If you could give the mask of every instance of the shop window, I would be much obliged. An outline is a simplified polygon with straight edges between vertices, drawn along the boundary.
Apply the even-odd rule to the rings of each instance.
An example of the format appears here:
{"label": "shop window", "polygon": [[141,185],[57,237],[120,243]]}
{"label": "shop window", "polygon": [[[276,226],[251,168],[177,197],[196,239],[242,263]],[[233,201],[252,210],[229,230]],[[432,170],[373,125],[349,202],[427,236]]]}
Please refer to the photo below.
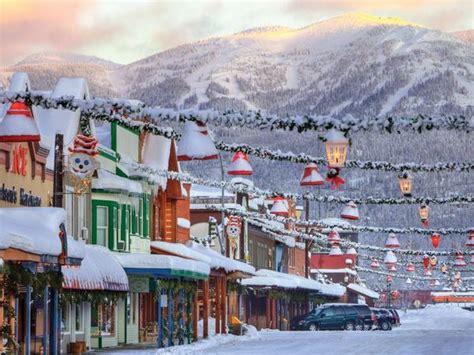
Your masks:
{"label": "shop window", "polygon": [[96,244],[99,245],[106,246],[107,248],[108,242],[108,207],[102,206],[97,206],[96,209],[96,221],[97,219],[96,225],[97,223],[96,230]]}
{"label": "shop window", "polygon": [[111,303],[107,303],[105,304],[101,304],[97,306],[94,306],[92,310],[91,321],[92,334],[96,336],[115,336],[115,306]]}
{"label": "shop window", "polygon": [[61,307],[61,332],[65,333],[69,333],[71,329],[70,328],[70,321],[69,304],[63,304]]}
{"label": "shop window", "polygon": [[83,319],[82,308],[80,304],[76,304],[74,305],[75,309],[75,331],[78,332],[82,332],[83,330]]}

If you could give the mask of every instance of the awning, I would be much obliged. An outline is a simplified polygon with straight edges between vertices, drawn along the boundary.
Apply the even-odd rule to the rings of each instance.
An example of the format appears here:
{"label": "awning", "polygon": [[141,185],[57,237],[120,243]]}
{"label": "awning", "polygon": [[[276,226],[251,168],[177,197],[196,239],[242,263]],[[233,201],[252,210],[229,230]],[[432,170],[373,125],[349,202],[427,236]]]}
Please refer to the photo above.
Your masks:
{"label": "awning", "polygon": [[199,261],[191,260],[175,256],[138,253],[114,253],[114,255],[125,270],[128,275],[136,275],[154,277],[183,277],[193,279],[207,279],[209,275],[210,271],[209,265]]}
{"label": "awning", "polygon": [[192,259],[209,264],[211,263],[210,257],[196,251],[190,248],[183,244],[179,243],[174,243],[159,241],[152,241],[150,244],[152,250],[156,252],[163,252],[166,254],[172,254],[172,255],[188,259]]}
{"label": "awning", "polygon": [[89,290],[128,291],[129,287],[127,274],[121,265],[107,248],[100,246],[92,245],[88,245],[84,247],[86,255],[82,262],[80,267],[63,267],[62,272],[64,277],[63,286],[65,289],[76,290]]}
{"label": "awning", "polygon": [[143,192],[141,184],[135,181],[115,175],[103,169],[98,169],[98,178],[92,179],[92,190],[105,190],[117,192],[132,193],[140,194]]}
{"label": "awning", "polygon": [[376,292],[367,288],[364,286],[357,284],[351,283],[347,285],[347,288],[361,295],[366,296],[373,299],[377,299],[379,298],[379,294]]}

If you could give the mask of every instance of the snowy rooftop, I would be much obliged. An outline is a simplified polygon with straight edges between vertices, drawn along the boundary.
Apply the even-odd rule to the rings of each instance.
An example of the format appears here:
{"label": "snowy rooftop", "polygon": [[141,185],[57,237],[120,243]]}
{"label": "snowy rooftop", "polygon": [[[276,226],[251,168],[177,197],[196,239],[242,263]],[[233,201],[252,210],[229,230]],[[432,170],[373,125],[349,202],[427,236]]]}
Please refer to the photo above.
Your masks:
{"label": "snowy rooftop", "polygon": [[92,189],[112,190],[116,190],[125,192],[138,193],[142,193],[142,188],[141,184],[135,181],[115,175],[103,169],[98,169],[98,178],[92,179]]}
{"label": "snowy rooftop", "polygon": [[116,259],[107,248],[101,246],[85,245],[86,255],[79,268],[64,267],[62,270],[64,276],[63,287],[67,289],[100,290],[119,291],[128,291],[128,278],[120,263]]}
{"label": "snowy rooftop", "polygon": [[172,243],[161,241],[152,241],[150,244],[151,248],[155,249],[174,255],[184,258],[188,259],[192,259],[203,262],[207,264],[211,264],[211,259],[207,256],[194,250],[183,244],[179,243]]}
{"label": "snowy rooftop", "polygon": [[379,298],[379,294],[376,292],[362,285],[358,284],[351,283],[347,285],[347,288],[360,294],[368,297],[373,299],[377,299]]}
{"label": "snowy rooftop", "polygon": [[[221,198],[222,194],[222,190],[220,188],[205,186],[204,185],[192,184],[191,191],[191,198],[197,197],[212,198]],[[231,192],[224,190],[224,197],[234,197],[235,195]]]}

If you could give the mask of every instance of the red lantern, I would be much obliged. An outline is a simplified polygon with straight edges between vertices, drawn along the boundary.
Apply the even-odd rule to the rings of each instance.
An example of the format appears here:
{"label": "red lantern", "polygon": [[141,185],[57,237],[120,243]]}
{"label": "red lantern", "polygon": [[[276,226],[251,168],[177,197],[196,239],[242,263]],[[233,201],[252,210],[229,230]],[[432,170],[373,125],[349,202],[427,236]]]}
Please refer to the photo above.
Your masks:
{"label": "red lantern", "polygon": [[430,259],[428,255],[424,255],[423,258],[423,265],[425,269],[429,267],[430,263]]}
{"label": "red lantern", "polygon": [[13,102],[0,123],[0,142],[36,142],[40,141],[40,133],[37,125],[34,119],[31,109],[24,102]]}
{"label": "red lantern", "polygon": [[409,272],[413,272],[415,271],[415,267],[413,263],[411,262],[409,262],[406,266],[406,271]]}
{"label": "red lantern", "polygon": [[392,276],[388,275],[387,274],[386,281],[387,283],[391,283],[393,280]]}
{"label": "red lantern", "polygon": [[372,269],[378,269],[380,267],[380,263],[379,263],[378,259],[373,259],[370,266],[371,266]]}
{"label": "red lantern", "polygon": [[193,122],[191,121],[185,121],[183,133],[177,148],[177,157],[179,161],[202,160],[209,160],[218,159],[218,152],[212,140],[209,135],[206,124],[200,121]]}
{"label": "red lantern", "polygon": [[470,231],[468,238],[465,245],[466,245],[466,247],[470,248],[474,248],[474,231]]}
{"label": "red lantern", "polygon": [[395,290],[391,292],[391,296],[392,300],[396,300],[399,299],[400,295],[400,292],[396,290]]}
{"label": "red lantern", "polygon": [[322,176],[320,175],[319,170],[316,164],[314,163],[309,163],[304,169],[303,174],[300,181],[300,186],[319,186],[324,185],[324,180]]}
{"label": "red lantern", "polygon": [[328,238],[328,242],[332,245],[338,245],[341,241],[340,235],[339,234],[336,230],[332,229],[329,233]]}
{"label": "red lantern", "polygon": [[248,176],[252,175],[253,171],[251,165],[250,165],[248,157],[245,153],[239,151],[234,154],[234,155],[231,163],[229,167],[228,172],[229,175],[240,176]]}
{"label": "red lantern", "polygon": [[279,196],[275,197],[273,201],[273,205],[270,212],[272,214],[285,217],[288,217],[289,213],[289,211],[288,202],[283,198]]}
{"label": "red lantern", "polygon": [[456,267],[465,267],[467,265],[464,259],[464,257],[462,253],[457,251],[454,263],[455,268]]}
{"label": "red lantern", "polygon": [[431,236],[431,238],[432,244],[434,248],[438,248],[440,240],[441,235],[437,233],[433,233]]}

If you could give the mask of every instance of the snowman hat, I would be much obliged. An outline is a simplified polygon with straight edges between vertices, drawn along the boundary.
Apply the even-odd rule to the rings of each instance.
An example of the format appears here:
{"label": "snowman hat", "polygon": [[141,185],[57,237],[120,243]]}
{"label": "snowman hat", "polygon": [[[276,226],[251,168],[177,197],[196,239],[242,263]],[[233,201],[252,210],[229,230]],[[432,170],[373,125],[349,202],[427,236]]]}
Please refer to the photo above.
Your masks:
{"label": "snowman hat", "polygon": [[80,134],[77,134],[73,141],[73,145],[72,149],[70,146],[69,151],[72,153],[80,153],[88,155],[93,157],[97,155],[98,155],[97,145],[98,143],[97,139],[95,137],[91,137]]}

